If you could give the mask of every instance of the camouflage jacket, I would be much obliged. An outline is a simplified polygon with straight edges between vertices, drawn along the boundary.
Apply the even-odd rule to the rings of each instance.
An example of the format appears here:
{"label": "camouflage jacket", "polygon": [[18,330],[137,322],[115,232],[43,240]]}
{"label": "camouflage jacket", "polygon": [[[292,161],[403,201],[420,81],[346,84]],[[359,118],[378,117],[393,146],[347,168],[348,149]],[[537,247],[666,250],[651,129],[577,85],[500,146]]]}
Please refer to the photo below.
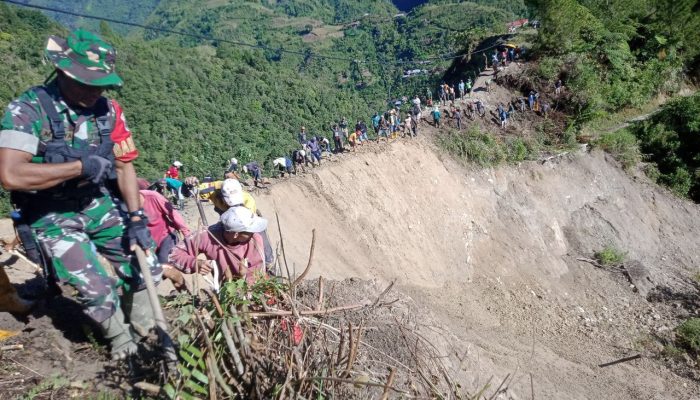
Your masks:
{"label": "camouflage jacket", "polygon": [[[46,143],[52,139],[51,125],[48,116],[42,109],[37,95],[32,88],[26,91],[9,104],[0,123],[0,148],[8,148],[23,151],[34,155],[33,162],[43,162]],[[65,139],[69,146],[79,149],[89,146],[98,146],[100,141],[96,120],[92,110],[87,109],[83,110],[70,108],[63,100],[58,89],[55,79],[44,87],[51,98],[59,114],[63,119],[66,134]],[[138,153],[121,108],[115,100],[109,100],[111,105],[109,113],[111,114],[113,130],[110,136],[114,144],[113,152],[116,160],[127,162],[136,158]]]}

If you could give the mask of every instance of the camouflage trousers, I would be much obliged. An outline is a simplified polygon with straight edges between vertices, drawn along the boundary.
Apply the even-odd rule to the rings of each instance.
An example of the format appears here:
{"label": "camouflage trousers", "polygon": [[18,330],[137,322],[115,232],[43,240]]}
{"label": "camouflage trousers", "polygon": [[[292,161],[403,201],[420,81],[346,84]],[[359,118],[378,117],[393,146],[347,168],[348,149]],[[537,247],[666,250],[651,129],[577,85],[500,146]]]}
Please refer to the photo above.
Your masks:
{"label": "camouflage trousers", "polygon": [[[86,314],[99,323],[109,318],[120,305],[118,287],[125,291],[136,291],[145,288],[136,257],[130,250],[125,235],[124,218],[109,196],[102,196],[93,200],[80,211],[52,212],[42,217],[31,225],[32,229],[42,248],[46,252],[58,280],[75,288],[79,294],[78,298],[85,308]],[[162,270],[155,257],[155,247],[147,258],[155,281],[160,281]],[[111,265],[112,272],[100,263],[97,253],[101,254]]]}

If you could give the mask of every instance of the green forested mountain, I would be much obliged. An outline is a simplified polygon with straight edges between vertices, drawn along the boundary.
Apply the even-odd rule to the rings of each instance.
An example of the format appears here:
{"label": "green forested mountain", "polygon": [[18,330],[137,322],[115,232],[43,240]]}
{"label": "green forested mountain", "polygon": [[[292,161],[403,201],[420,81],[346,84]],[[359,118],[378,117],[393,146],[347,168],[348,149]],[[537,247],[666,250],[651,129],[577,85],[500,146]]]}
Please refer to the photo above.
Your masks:
{"label": "green forested mountain", "polygon": [[[142,23],[147,19],[161,0],[74,0],[66,1],[44,0],[32,0],[26,2],[35,5],[44,6],[66,11],[89,15],[100,15],[110,18],[128,21],[134,23]],[[50,17],[66,27],[71,28],[81,27],[93,30],[97,30],[99,26],[99,21],[66,14],[54,12],[46,12]],[[124,35],[132,29],[125,25],[119,25],[112,28]]]}
{"label": "green forested mountain", "polygon": [[[138,144],[144,149],[138,169],[148,176],[157,176],[174,157],[182,160],[193,173],[217,172],[227,158],[236,156],[243,161],[254,160],[265,162],[294,148],[294,136],[301,124],[309,125],[312,133],[328,134],[328,125],[344,115],[350,120],[368,119],[372,112],[385,108],[387,96],[410,95],[400,77],[404,69],[414,66],[396,64],[397,60],[413,59],[447,51],[453,46],[444,34],[439,46],[425,41],[443,23],[459,29],[492,21],[503,22],[514,15],[497,11],[500,16],[450,21],[448,5],[429,5],[417,13],[421,23],[394,17],[398,11],[390,2],[365,0],[353,2],[333,0],[271,1],[258,2],[214,0],[195,2],[184,0],[151,0],[137,6],[128,2],[82,0],[61,5],[67,10],[121,18],[125,16],[155,26],[266,47],[262,49],[201,40],[186,36],[133,29],[124,37],[110,25],[103,24],[98,28],[118,49],[120,70],[126,81],[125,87],[113,95],[124,104]],[[0,99],[5,103],[28,86],[41,81],[49,70],[40,64],[41,51],[46,33],[62,29],[39,14],[4,5],[0,9],[2,18],[10,22],[2,27],[4,59],[14,60],[22,53],[22,59],[1,65],[0,70],[8,76],[19,70],[21,76],[10,81]],[[464,3],[451,6],[460,13],[477,7],[485,13],[496,11],[474,3]],[[70,17],[62,17],[58,20],[76,26],[90,23]],[[431,78],[437,80],[440,76],[427,76],[420,82],[421,86]],[[281,48],[300,54],[280,53]]]}

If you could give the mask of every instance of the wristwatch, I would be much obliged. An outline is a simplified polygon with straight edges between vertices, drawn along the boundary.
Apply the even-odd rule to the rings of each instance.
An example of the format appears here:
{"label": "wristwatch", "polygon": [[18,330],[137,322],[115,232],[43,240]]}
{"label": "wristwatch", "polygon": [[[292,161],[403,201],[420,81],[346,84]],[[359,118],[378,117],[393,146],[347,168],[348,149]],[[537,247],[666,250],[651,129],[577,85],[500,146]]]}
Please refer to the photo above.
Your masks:
{"label": "wristwatch", "polygon": [[142,207],[139,209],[134,211],[128,212],[129,219],[130,218],[137,217],[141,218],[145,218],[145,213]]}

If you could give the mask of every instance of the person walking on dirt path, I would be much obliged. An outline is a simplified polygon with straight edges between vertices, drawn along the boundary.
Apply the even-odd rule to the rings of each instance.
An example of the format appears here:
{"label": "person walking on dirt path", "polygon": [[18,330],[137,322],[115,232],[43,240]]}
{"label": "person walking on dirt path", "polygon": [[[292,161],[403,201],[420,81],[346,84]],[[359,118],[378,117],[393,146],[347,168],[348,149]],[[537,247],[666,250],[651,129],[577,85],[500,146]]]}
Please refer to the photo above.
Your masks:
{"label": "person walking on dirt path", "polygon": [[299,149],[292,151],[292,159],[294,163],[294,174],[297,174],[299,168],[302,172],[306,172],[306,160],[305,151],[300,149]]}
{"label": "person walking on dirt path", "polygon": [[475,102],[471,101],[468,101],[467,104],[467,114],[468,118],[472,120],[474,119],[475,109]]}
{"label": "person walking on dirt path", "polygon": [[243,172],[249,174],[254,180],[254,186],[257,187],[259,186],[259,183],[262,183],[262,169],[256,161],[252,161],[244,165]]}
{"label": "person walking on dirt path", "polygon": [[360,137],[363,142],[369,141],[369,138],[367,133],[368,129],[366,123],[365,124],[364,120],[360,120],[358,124],[361,133]]}
{"label": "person walking on dirt path", "polygon": [[562,81],[563,80],[559,79],[555,82],[555,95],[560,95],[562,86]]}
{"label": "person walking on dirt path", "polygon": [[501,114],[504,110],[504,105],[501,103],[499,103],[497,107],[497,112],[500,117]]}
{"label": "person walking on dirt path", "polygon": [[234,172],[232,173],[237,173],[238,171],[238,160],[234,157],[232,158],[231,158],[229,162],[229,166],[226,171],[227,173]]}
{"label": "person walking on dirt path", "polygon": [[355,123],[354,130],[357,134],[357,140],[358,144],[362,144],[362,139],[360,122],[359,120]]}
{"label": "person walking on dirt path", "polygon": [[501,123],[501,128],[505,129],[506,128],[507,120],[508,115],[507,115],[506,111],[501,108],[499,112],[499,115]]}
{"label": "person walking on dirt path", "polygon": [[172,164],[168,169],[164,175],[166,185],[170,192],[176,197],[177,201],[177,206],[181,208],[184,204],[184,197],[182,191],[183,182],[179,180],[179,176],[180,170],[183,166],[181,162],[176,160]]}
{"label": "person walking on dirt path", "polygon": [[145,179],[138,179],[139,190],[142,207],[147,218],[147,227],[155,243],[157,259],[161,263],[166,263],[170,252],[179,240],[177,233],[181,233],[184,237],[189,236],[191,232],[182,216],[163,195],[153,190],[148,190],[149,184]]}
{"label": "person walking on dirt path", "polygon": [[458,91],[460,100],[462,100],[464,99],[465,91],[465,84],[463,80],[459,80],[461,81],[458,84]]}
{"label": "person walking on dirt path", "polygon": [[421,107],[421,101],[417,94],[413,99],[412,102],[413,105],[416,106]]}
{"label": "person walking on dirt path", "polygon": [[324,136],[318,136],[317,139],[319,142],[320,148],[322,153],[325,152],[329,154],[331,154],[332,151],[330,141]]}
{"label": "person walking on dirt path", "polygon": [[454,113],[453,118],[455,119],[457,128],[459,130],[463,129],[462,128],[462,113],[461,109],[457,108]]}
{"label": "person walking on dirt path", "polygon": [[341,131],[342,131],[344,141],[348,139],[349,130],[348,132],[348,123],[346,118],[344,117],[343,117],[340,122],[339,125]]}
{"label": "person walking on dirt path", "polygon": [[292,160],[287,157],[280,157],[273,160],[273,166],[278,169],[279,177],[282,178],[286,175],[284,174],[291,175],[293,172],[293,164]]}
{"label": "person walking on dirt path", "polygon": [[440,119],[441,115],[438,106],[434,106],[433,110],[431,112],[433,119],[434,125],[436,128],[440,128]]}
{"label": "person walking on dirt path", "polygon": [[303,146],[307,141],[307,135],[305,126],[301,126],[300,131],[297,136],[297,139],[299,143]]}
{"label": "person walking on dirt path", "polygon": [[[225,280],[228,272],[234,277],[244,277],[249,284],[253,284],[257,279],[266,276],[264,246],[261,232],[266,230],[268,223],[266,219],[258,216],[245,207],[235,205],[222,214],[218,223],[211,226],[205,231],[200,231],[189,237],[173,249],[170,255],[169,263],[182,273],[208,275],[213,274],[221,283]],[[200,259],[199,255],[204,255],[205,259]],[[214,265],[212,261],[216,262],[216,272]]]}
{"label": "person walking on dirt path", "polygon": [[418,125],[419,119],[418,121],[418,116],[413,114],[409,117],[411,117],[410,126],[412,134],[412,137],[416,137],[418,133]]}
{"label": "person walking on dirt path", "polygon": [[356,152],[356,146],[358,145],[357,136],[357,131],[353,131],[349,136],[348,139],[348,143],[350,144],[352,153],[353,152]]}
{"label": "person walking on dirt path", "polygon": [[425,92],[427,101],[432,103],[433,99],[432,94],[432,92],[429,87],[426,87]]}
{"label": "person walking on dirt path", "polygon": [[[87,315],[99,325],[105,338],[110,341],[112,359],[120,360],[138,352],[137,342],[155,323],[148,295],[133,251],[140,246],[147,254],[148,267],[156,283],[161,280],[161,268],[155,257],[155,246],[147,227],[144,210],[140,206],[139,192],[133,160],[139,155],[121,107],[117,102],[101,96],[106,88],[122,86],[123,82],[115,70],[115,49],[95,34],[80,29],[73,32],[65,39],[55,36],[49,36],[44,54],[54,67],[54,71],[44,84],[27,90],[9,104],[0,125],[0,183],[10,194],[12,202],[22,210],[22,226],[28,226],[39,243],[51,278],[74,287],[79,293],[78,299]],[[113,268],[113,273],[104,268],[98,259],[98,253],[104,256]]]}
{"label": "person walking on dirt path", "polygon": [[530,111],[534,111],[535,97],[535,92],[531,90],[528,96],[528,102]]}
{"label": "person walking on dirt path", "polygon": [[508,118],[513,118],[516,112],[516,110],[513,102],[510,102],[509,105],[508,112],[507,110]]}
{"label": "person walking on dirt path", "polygon": [[389,137],[393,139],[396,137],[395,131],[396,129],[396,117],[394,109],[390,109],[388,113],[387,118],[387,122]]}
{"label": "person walking on dirt path", "polygon": [[490,93],[491,89],[492,78],[488,78],[485,82],[485,88],[487,93]]}
{"label": "person walking on dirt path", "polygon": [[312,163],[316,164],[320,166],[321,162],[321,152],[319,144],[316,138],[317,137],[312,137],[307,143],[307,147],[308,151],[310,154],[312,159]]}
{"label": "person walking on dirt path", "polygon": [[385,140],[388,140],[389,135],[389,131],[388,122],[384,115],[383,114],[380,118],[379,128],[378,133],[378,140],[380,140],[383,136]]}
{"label": "person walking on dirt path", "polygon": [[375,136],[379,134],[379,123],[381,119],[381,116],[376,111],[371,120],[373,128],[375,132]]}
{"label": "person walking on dirt path", "polygon": [[439,97],[440,101],[442,104],[444,106],[446,102],[446,96],[445,87],[444,83],[440,85],[438,91],[439,89]]}
{"label": "person walking on dirt path", "polygon": [[343,134],[338,124],[334,124],[332,128],[332,132],[334,144],[334,151],[336,154],[341,153],[344,151],[343,144]]}
{"label": "person walking on dirt path", "polygon": [[480,118],[483,118],[485,116],[486,112],[485,107],[482,101],[481,100],[477,100],[475,106],[476,104],[476,109],[478,114]]}
{"label": "person walking on dirt path", "polygon": [[179,177],[180,169],[184,166],[181,162],[177,160],[173,162],[164,175],[165,178],[179,179]]}
{"label": "person walking on dirt path", "polygon": [[549,102],[545,101],[543,101],[542,104],[542,113],[545,119],[547,119],[550,108],[550,106]]}
{"label": "person walking on dirt path", "polygon": [[471,98],[471,95],[473,87],[473,83],[471,78],[468,78],[467,82],[466,83],[466,91],[469,98]]}
{"label": "person walking on dirt path", "polygon": [[519,97],[518,102],[519,100],[520,112],[523,113],[524,113],[526,109],[526,101],[525,97]]}

